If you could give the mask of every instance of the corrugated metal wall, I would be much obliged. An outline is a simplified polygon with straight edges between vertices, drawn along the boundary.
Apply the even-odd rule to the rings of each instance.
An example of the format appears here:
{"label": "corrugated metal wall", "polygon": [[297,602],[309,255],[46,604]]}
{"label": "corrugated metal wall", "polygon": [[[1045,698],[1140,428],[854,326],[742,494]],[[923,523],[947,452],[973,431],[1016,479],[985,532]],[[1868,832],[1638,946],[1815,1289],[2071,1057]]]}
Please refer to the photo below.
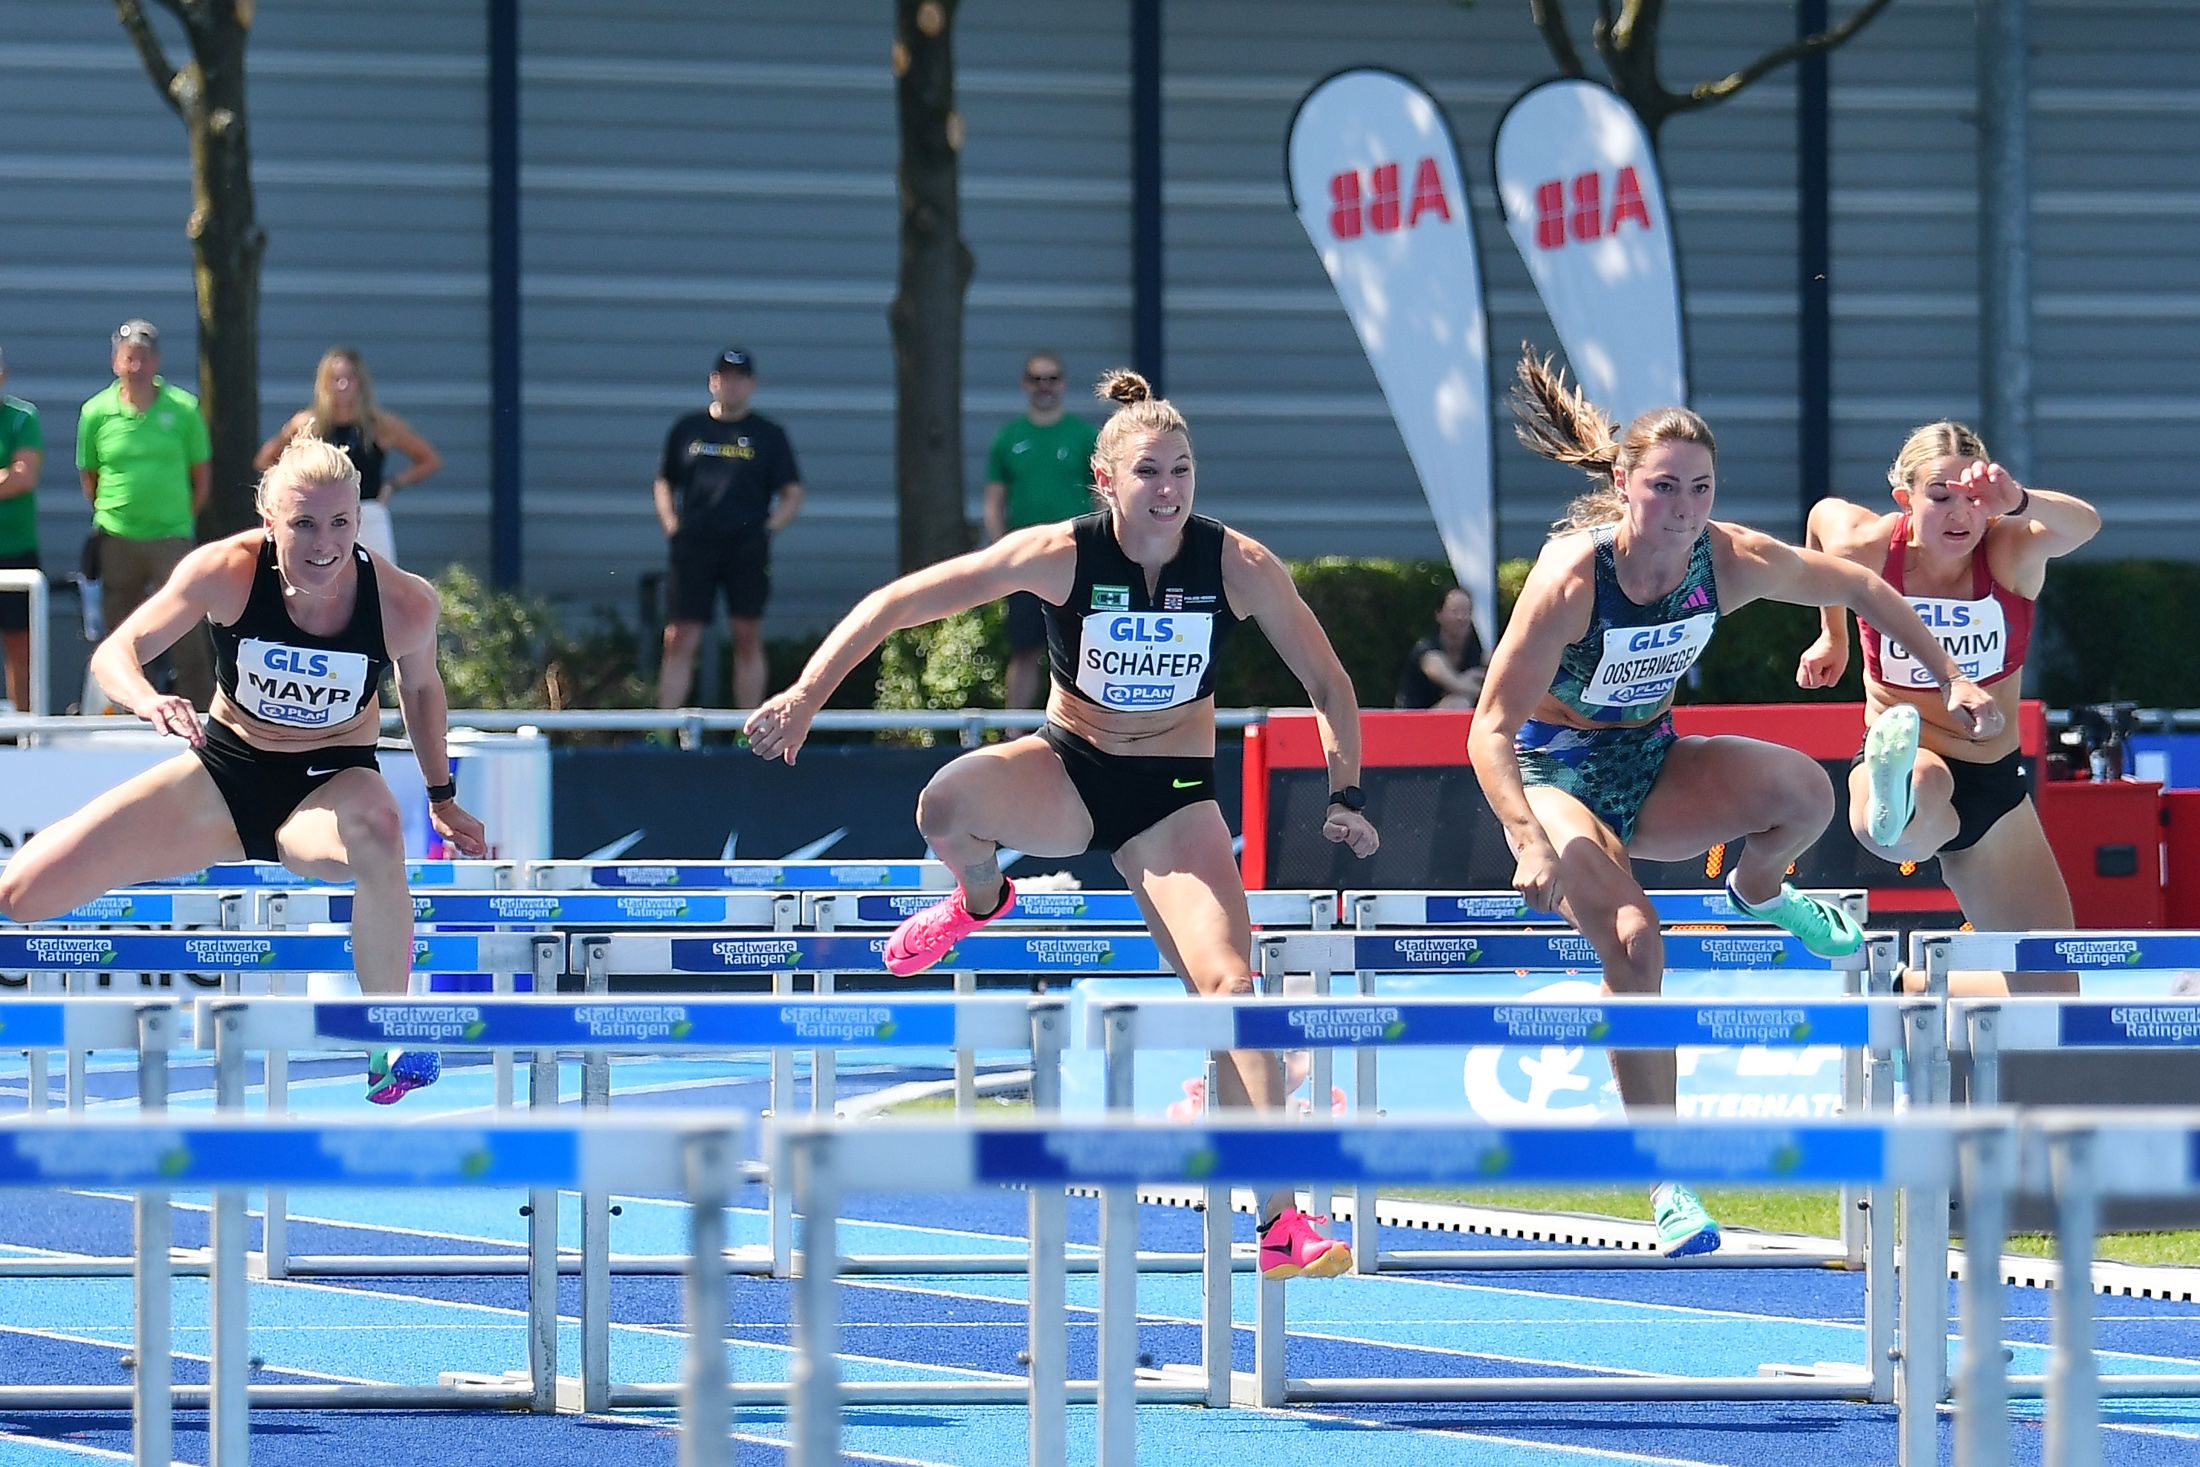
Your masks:
{"label": "corrugated metal wall", "polygon": [[[821,624],[892,568],[891,376],[885,316],[895,277],[894,124],[885,9],[843,0],[698,6],[683,0],[527,0],[522,16],[526,556],[532,587],[632,611],[636,577],[662,561],[647,486],[671,418],[702,401],[708,353],[736,341],[761,357],[758,409],[786,423],[801,455],[811,509],[780,546],[775,631]],[[1553,340],[1494,208],[1488,143],[1505,102],[1552,69],[1520,2],[1176,0],[1164,6],[1168,386],[1195,424],[1208,506],[1290,553],[1436,555],[1436,539],[1375,382],[1283,195],[1283,132],[1297,98],[1327,71],[1365,61],[1417,74],[1447,106],[1472,180],[1497,345]],[[303,403],[313,359],[334,340],[361,347],[388,401],[437,442],[449,467],[399,504],[399,539],[414,565],[487,561],[485,20],[479,0],[274,0],[252,40],[255,171],[268,232],[264,427]],[[2182,480],[2200,442],[2200,293],[2187,281],[2200,241],[2200,193],[2185,173],[2200,137],[2200,8],[2175,0],[2032,0],[2039,479],[2098,497],[2110,515],[2103,552],[2200,554]],[[17,392],[40,403],[54,451],[41,502],[51,563],[66,564],[85,524],[68,459],[76,403],[105,383],[106,333],[126,314],[150,315],[168,330],[170,376],[193,381],[183,139],[103,3],[18,0],[0,58],[1,187],[0,330]],[[965,117],[964,231],[979,261],[968,313],[966,448],[973,513],[986,441],[1021,404],[1014,373],[1028,347],[1051,345],[1086,379],[1130,351],[1128,5],[964,0],[955,36]],[[1901,0],[1833,63],[1836,485],[1867,497],[1911,421],[1978,411],[1972,0]],[[1722,513],[1783,532],[1795,527],[1794,88],[1783,72],[1729,104],[1670,122],[1661,143],[1681,236],[1697,401],[1722,432]],[[1789,35],[1792,8],[1760,0],[1672,0],[1664,74],[1675,85],[1724,73]],[[1504,549],[1526,553],[1573,482],[1506,443],[1499,453]]]}

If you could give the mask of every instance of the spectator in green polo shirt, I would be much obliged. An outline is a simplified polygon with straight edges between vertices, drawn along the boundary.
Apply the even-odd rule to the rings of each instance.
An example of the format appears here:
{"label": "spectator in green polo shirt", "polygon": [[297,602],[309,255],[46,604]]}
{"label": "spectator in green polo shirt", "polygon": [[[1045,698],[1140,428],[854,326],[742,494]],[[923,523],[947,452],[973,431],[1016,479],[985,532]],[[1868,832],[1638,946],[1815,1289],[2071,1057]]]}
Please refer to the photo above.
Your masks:
{"label": "spectator in green polo shirt", "polygon": [[[1093,509],[1091,462],[1098,432],[1089,421],[1064,411],[1064,367],[1058,354],[1042,350],[1027,357],[1021,380],[1029,405],[1027,413],[1003,427],[993,441],[987,460],[984,513],[987,544],[999,540],[1007,531],[1073,518]],[[1045,626],[1038,596],[1018,591],[1008,598],[1007,629],[1011,655],[1006,680],[1006,705],[1012,708],[1036,707],[1041,684],[1041,656],[1045,647]]]}
{"label": "spectator in green polo shirt", "polygon": [[[130,319],[114,333],[112,365],[117,381],[84,403],[78,425],[77,462],[85,496],[92,502],[103,618],[111,630],[168,580],[193,545],[195,521],[211,494],[209,433],[194,396],[160,379],[159,332],[147,321]],[[175,691],[204,711],[213,689],[212,648],[204,628],[194,628],[170,649]]]}
{"label": "spectator in green polo shirt", "polygon": [[[37,409],[30,403],[0,391],[0,569],[40,569],[35,494],[43,463],[42,438]],[[25,592],[0,593],[0,647],[4,647],[6,695],[19,711],[31,708],[30,681],[29,595]],[[0,390],[7,381],[6,359],[0,355]]]}

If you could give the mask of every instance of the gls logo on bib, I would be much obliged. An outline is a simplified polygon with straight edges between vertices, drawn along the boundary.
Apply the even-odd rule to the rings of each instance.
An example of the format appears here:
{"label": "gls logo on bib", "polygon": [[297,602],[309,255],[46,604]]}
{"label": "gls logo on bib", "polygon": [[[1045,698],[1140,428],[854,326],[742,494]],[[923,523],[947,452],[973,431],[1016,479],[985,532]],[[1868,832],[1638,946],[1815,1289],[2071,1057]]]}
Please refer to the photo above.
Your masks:
{"label": "gls logo on bib", "polygon": [[1165,709],[1197,699],[1200,681],[1210,662],[1213,617],[1211,613],[1128,614],[1095,611],[1083,619],[1082,650],[1077,679],[1079,689],[1102,706],[1128,710]]}
{"label": "gls logo on bib", "polygon": [[334,726],[354,717],[361,706],[370,659],[356,652],[296,648],[279,642],[248,638],[239,645],[237,702],[248,714],[266,721],[300,727]]}
{"label": "gls logo on bib", "polygon": [[1630,707],[1655,703],[1666,697],[1706,648],[1717,620],[1716,613],[1707,612],[1680,621],[1650,626],[1612,627],[1605,630],[1603,651],[1596,672],[1583,694],[1583,704],[1593,707]]}
{"label": "gls logo on bib", "polygon": [[[1975,682],[1997,675],[2005,669],[2008,641],[2005,611],[2001,603],[1990,596],[1976,600],[1929,598],[1910,599],[1911,606],[1956,664],[1961,675]],[[1881,681],[1895,687],[1937,688],[1936,679],[1907,648],[1890,637],[1882,637]]]}

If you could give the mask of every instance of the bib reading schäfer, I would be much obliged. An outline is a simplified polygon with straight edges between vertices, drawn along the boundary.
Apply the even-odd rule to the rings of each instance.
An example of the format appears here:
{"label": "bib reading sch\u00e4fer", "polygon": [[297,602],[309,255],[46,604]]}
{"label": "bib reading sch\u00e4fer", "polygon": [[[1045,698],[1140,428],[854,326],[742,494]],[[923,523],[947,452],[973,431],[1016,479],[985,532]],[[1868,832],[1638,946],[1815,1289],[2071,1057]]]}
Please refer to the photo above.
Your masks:
{"label": "bib reading sch\u00e4fer", "polygon": [[1213,614],[1188,612],[1144,613],[1094,611],[1084,616],[1076,686],[1093,701],[1106,707],[1128,710],[1164,709],[1197,700],[1201,695],[1201,683],[1211,663]]}

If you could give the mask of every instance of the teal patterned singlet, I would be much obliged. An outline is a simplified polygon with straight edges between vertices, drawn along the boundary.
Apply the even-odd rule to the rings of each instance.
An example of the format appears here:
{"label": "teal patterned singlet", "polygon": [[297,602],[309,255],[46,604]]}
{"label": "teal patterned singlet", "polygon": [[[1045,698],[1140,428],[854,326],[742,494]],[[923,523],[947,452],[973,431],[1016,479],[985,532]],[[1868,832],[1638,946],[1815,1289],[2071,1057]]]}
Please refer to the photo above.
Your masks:
{"label": "teal patterned singlet", "polygon": [[1614,550],[1616,523],[1594,527],[1594,608],[1588,632],[1564,650],[1550,694],[1586,720],[1603,723],[1648,724],[1670,707],[1676,686],[1708,644],[1719,615],[1712,543],[1708,528],[1695,540],[1686,574],[1673,591],[1646,606],[1632,601],[1620,587]]}

